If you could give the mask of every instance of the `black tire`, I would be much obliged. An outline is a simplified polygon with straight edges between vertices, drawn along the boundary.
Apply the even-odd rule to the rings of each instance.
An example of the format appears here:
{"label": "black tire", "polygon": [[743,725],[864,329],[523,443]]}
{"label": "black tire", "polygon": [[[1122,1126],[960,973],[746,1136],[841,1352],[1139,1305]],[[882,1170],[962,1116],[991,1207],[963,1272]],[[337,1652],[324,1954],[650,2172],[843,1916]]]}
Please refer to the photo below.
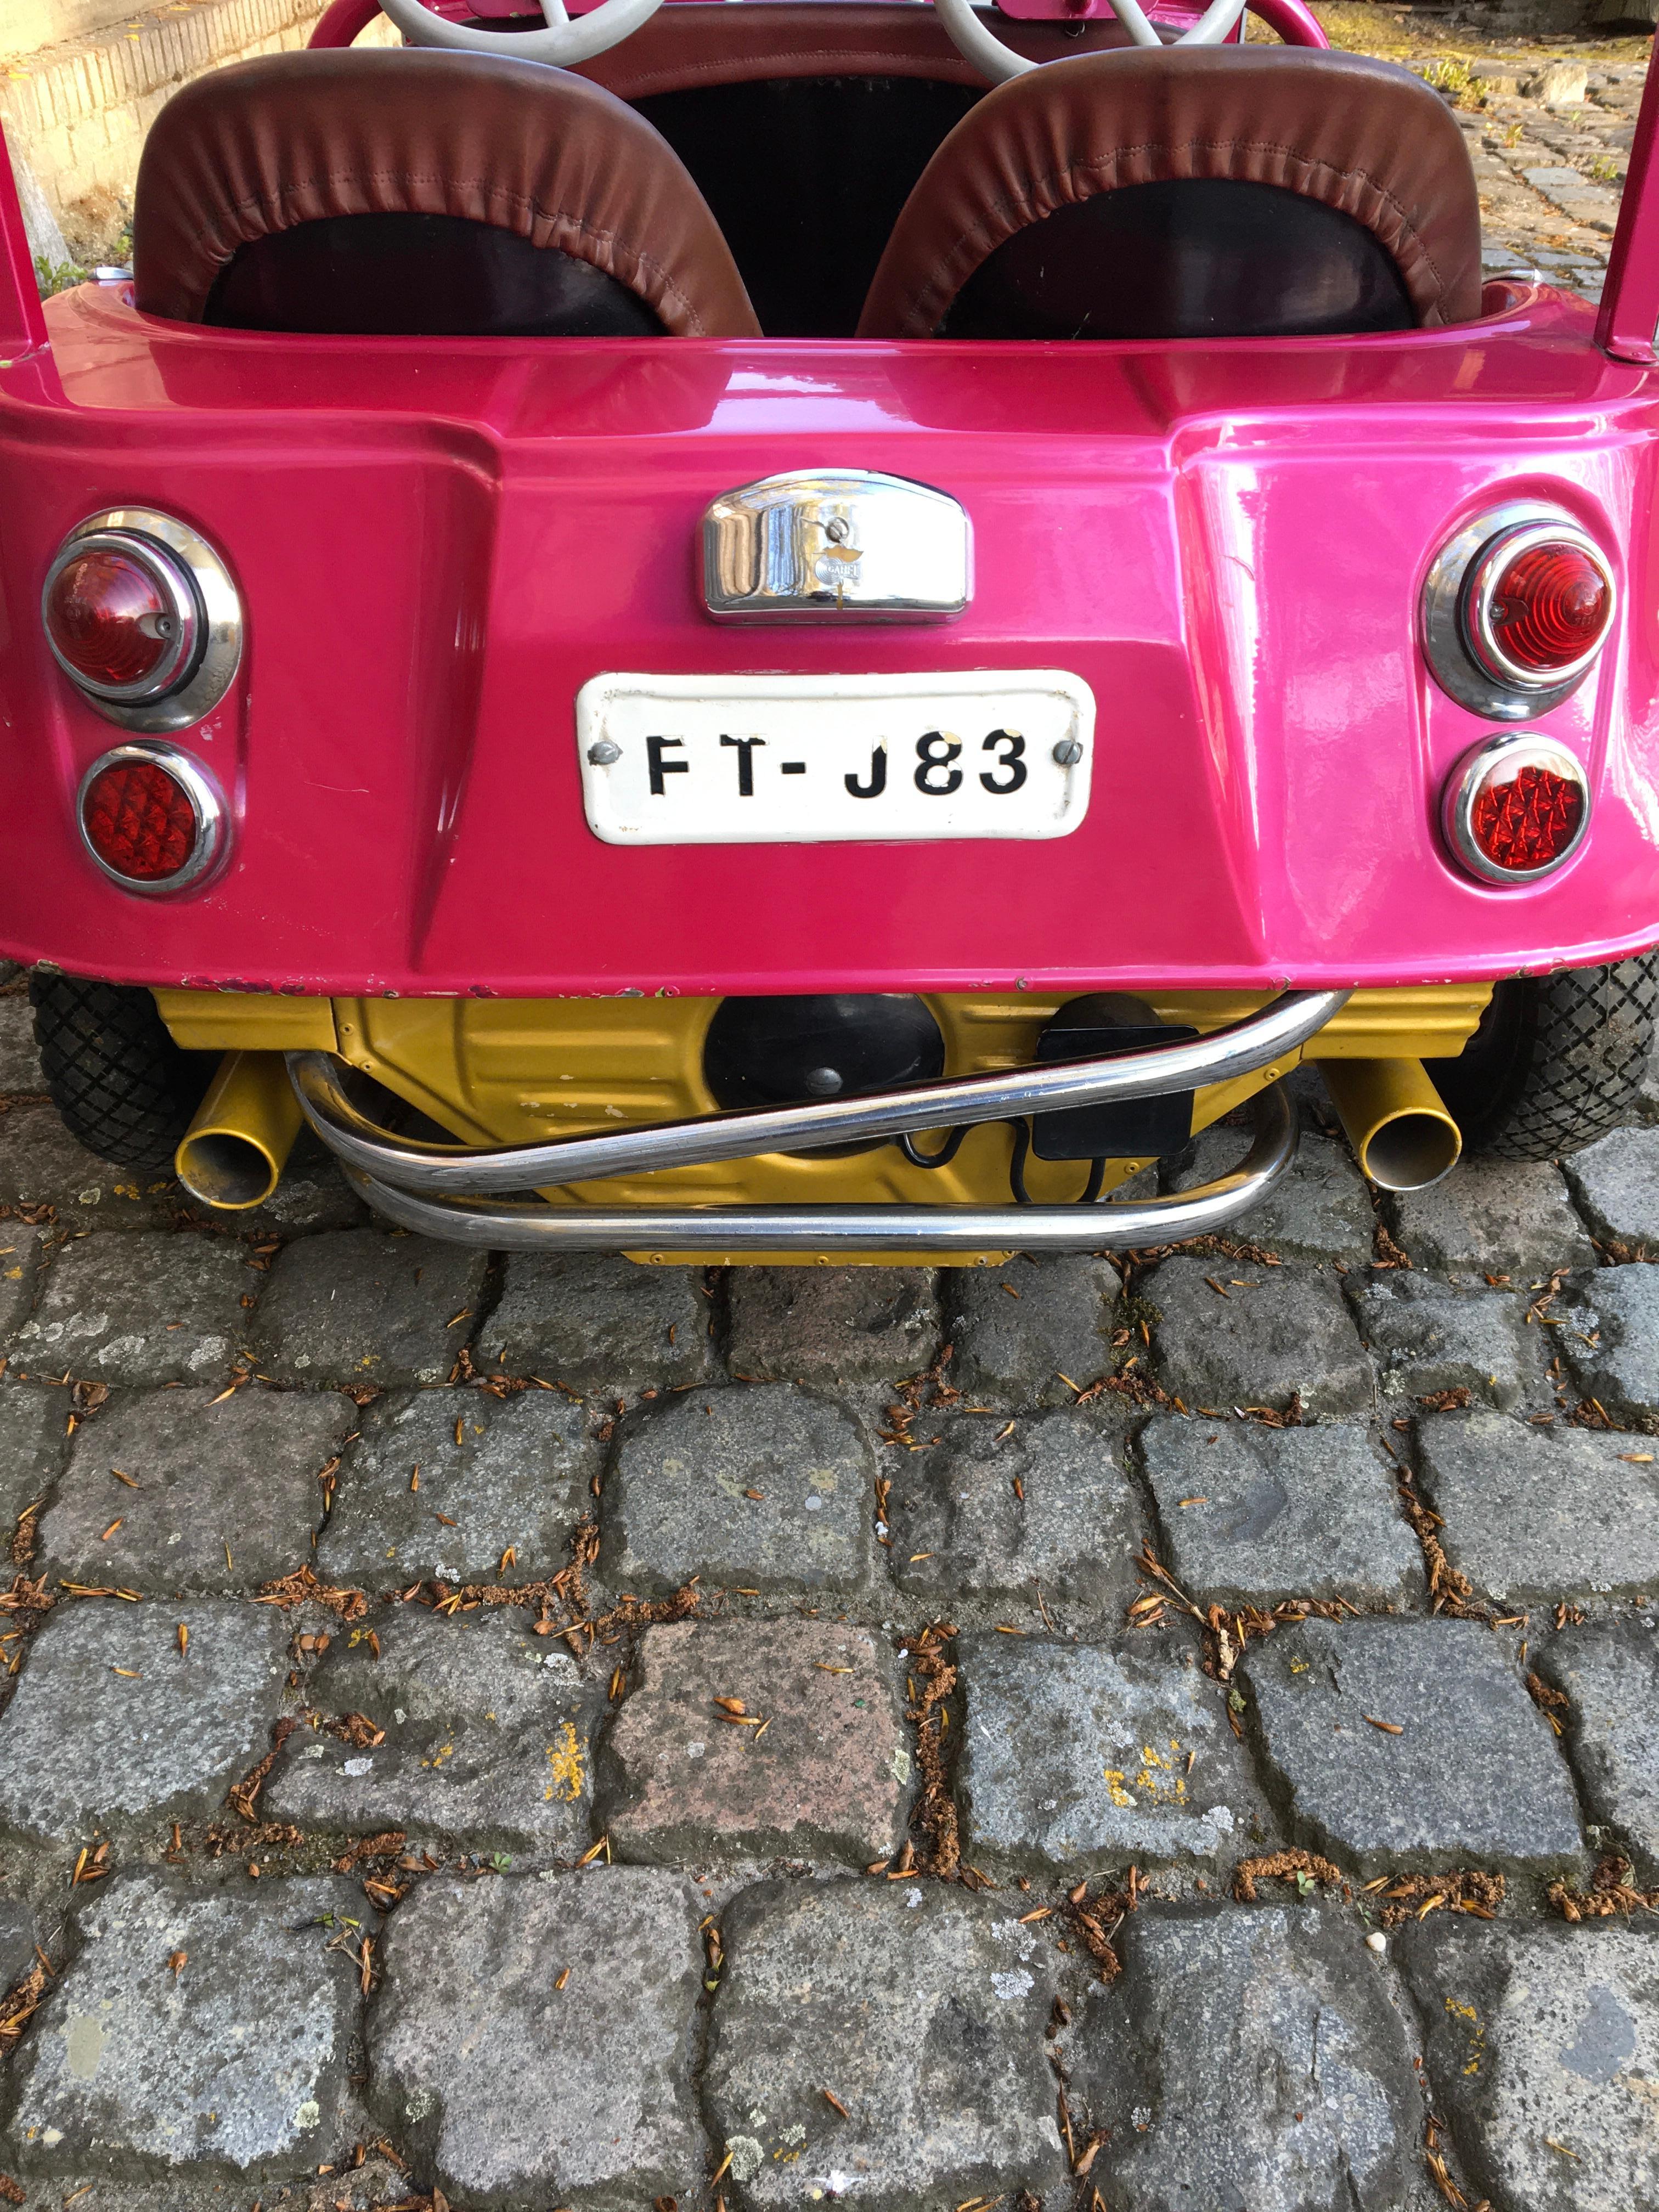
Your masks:
{"label": "black tire", "polygon": [[1574,1152],[1636,1119],[1640,1085],[1654,1039],[1656,1006],[1659,1005],[1659,953],[1650,953],[1615,963],[1498,982],[1476,1033],[1458,1059],[1426,1061],[1426,1070],[1463,1133],[1468,1152],[1518,1161],[1542,1162]]}
{"label": "black tire", "polygon": [[165,1028],[149,990],[72,977],[35,975],[29,980],[36,1037],[49,1093],[70,1133],[95,1155],[115,1164],[139,1170],[171,1172],[175,1149],[200,1103],[215,1066],[215,1055],[182,1051]]}

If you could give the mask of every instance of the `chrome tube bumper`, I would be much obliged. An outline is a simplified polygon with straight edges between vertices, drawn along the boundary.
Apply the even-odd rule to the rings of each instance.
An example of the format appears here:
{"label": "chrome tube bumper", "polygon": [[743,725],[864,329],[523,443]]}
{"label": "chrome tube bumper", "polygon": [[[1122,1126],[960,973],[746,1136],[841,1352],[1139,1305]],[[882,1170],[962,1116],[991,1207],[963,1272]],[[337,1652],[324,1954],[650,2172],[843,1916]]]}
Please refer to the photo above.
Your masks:
{"label": "chrome tube bumper", "polygon": [[356,1109],[342,1086],[342,1064],[322,1052],[289,1053],[289,1072],[303,1111],[318,1135],[349,1165],[380,1181],[428,1197],[514,1191],[816,1147],[867,1142],[915,1133],[1182,1091],[1257,1072],[1299,1048],[1341,1008],[1351,992],[1286,992],[1263,1012],[1197,1039],[1117,1054],[921,1082],[869,1095],[787,1107],[748,1109],[501,1148],[472,1148],[394,1138]]}
{"label": "chrome tube bumper", "polygon": [[1188,1192],[1140,1202],[987,1207],[924,1205],[621,1208],[418,1197],[354,1169],[347,1172],[368,1202],[394,1222],[437,1239],[505,1250],[707,1253],[799,1250],[822,1253],[1027,1251],[1053,1254],[1132,1249],[1170,1242],[1222,1229],[1255,1204],[1285,1174],[1296,1156],[1299,1127],[1284,1086],[1277,1083],[1255,1096],[1256,1137],[1244,1161],[1227,1176]]}
{"label": "chrome tube bumper", "polygon": [[1258,1099],[1257,1139],[1241,1167],[1212,1184],[1175,1196],[1131,1205],[999,1207],[883,1206],[607,1208],[495,1200],[480,1195],[848,1143],[1192,1089],[1258,1072],[1295,1051],[1339,1011],[1347,991],[1287,993],[1261,1012],[1197,1039],[1095,1058],[921,1082],[871,1096],[731,1112],[507,1147],[469,1148],[398,1138],[375,1125],[345,1094],[342,1064],[325,1053],[289,1054],[289,1073],[306,1117],[375,1207],[402,1224],[443,1239],[501,1249],[862,1251],[1126,1249],[1216,1231],[1247,1210],[1285,1173],[1297,1150],[1296,1119],[1277,1089]]}

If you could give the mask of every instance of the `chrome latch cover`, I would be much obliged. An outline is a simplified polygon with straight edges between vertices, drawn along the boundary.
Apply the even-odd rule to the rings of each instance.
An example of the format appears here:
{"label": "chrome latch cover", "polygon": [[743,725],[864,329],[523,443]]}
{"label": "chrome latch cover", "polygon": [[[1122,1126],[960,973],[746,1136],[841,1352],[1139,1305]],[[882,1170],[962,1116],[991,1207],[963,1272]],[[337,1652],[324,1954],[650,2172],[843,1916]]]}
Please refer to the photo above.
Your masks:
{"label": "chrome latch cover", "polygon": [[704,600],[715,620],[933,621],[959,615],[971,598],[970,529],[960,502],[936,489],[906,479],[866,471],[801,470],[775,475],[721,495],[707,508],[702,527]]}

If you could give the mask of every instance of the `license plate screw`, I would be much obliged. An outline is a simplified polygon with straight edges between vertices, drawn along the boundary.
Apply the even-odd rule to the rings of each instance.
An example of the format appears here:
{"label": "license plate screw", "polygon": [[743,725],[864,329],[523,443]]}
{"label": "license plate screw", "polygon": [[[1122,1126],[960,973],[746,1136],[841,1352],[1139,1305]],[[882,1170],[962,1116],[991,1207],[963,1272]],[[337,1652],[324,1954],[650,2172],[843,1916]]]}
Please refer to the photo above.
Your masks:
{"label": "license plate screw", "polygon": [[621,747],[611,739],[599,739],[588,747],[586,757],[590,763],[598,766],[607,766],[612,764],[621,757]]}
{"label": "license plate screw", "polygon": [[1075,765],[1082,760],[1084,750],[1082,743],[1075,738],[1066,738],[1056,743],[1053,749],[1053,758],[1060,765],[1068,767]]}

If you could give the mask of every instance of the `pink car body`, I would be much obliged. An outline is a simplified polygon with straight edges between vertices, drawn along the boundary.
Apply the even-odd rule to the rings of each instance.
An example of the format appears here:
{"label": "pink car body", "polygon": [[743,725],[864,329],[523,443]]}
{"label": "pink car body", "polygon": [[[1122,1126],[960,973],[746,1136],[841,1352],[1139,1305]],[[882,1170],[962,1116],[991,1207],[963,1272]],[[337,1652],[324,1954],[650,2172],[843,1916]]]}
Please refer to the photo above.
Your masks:
{"label": "pink car body", "polygon": [[[1659,183],[1650,183],[1658,106],[1649,86],[1602,308],[1518,281],[1488,283],[1478,322],[1358,337],[1054,344],[827,339],[523,340],[270,335],[167,322],[140,313],[119,277],[38,301],[9,177],[0,164],[0,755],[12,835],[0,885],[0,953],[137,986],[332,999],[924,993],[1246,992],[1459,984],[1617,959],[1659,940],[1659,574],[1656,574]],[[573,703],[605,672],[896,675],[1060,668],[1084,679],[1098,703],[1092,799],[1073,835],[1043,842],[622,844],[600,842],[585,820]],[[53,661],[40,620],[42,580],[68,532],[98,510],[150,507],[177,515],[219,550],[246,612],[241,664],[223,700],[179,739],[211,770],[232,817],[228,865],[191,896],[137,897],[91,865],[76,821],[77,787],[117,736]],[[1431,564],[1469,519],[1514,499],[1565,511],[1602,550],[1619,587],[1615,625],[1595,667],[1572,695],[1530,721],[1583,763],[1589,828],[1567,865],[1537,881],[1489,884],[1460,866],[1441,826],[1447,779],[1497,726],[1441,689],[1425,655],[1420,607]],[[951,622],[757,628],[712,622],[698,590],[697,528],[717,495],[788,470],[878,471],[948,492],[970,520],[972,599]]]}

